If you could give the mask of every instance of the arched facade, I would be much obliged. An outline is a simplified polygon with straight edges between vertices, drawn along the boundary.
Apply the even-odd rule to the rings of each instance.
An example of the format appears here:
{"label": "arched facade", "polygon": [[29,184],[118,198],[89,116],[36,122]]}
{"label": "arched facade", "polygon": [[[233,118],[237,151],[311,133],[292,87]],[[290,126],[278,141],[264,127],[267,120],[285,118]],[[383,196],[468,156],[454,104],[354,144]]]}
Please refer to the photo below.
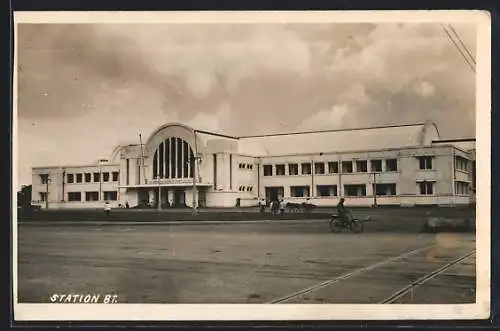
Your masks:
{"label": "arched facade", "polygon": [[194,155],[192,147],[184,139],[177,137],[170,137],[160,142],[153,155],[152,162],[152,172],[151,174],[153,179],[168,179],[189,178],[193,178],[194,170]]}
{"label": "arched facade", "polygon": [[202,154],[204,149],[204,145],[202,139],[196,134],[195,130],[185,125],[178,123],[172,123],[160,127],[152,133],[145,143],[145,151],[146,178],[150,180],[161,179],[188,179],[193,177],[194,169],[194,156]]}

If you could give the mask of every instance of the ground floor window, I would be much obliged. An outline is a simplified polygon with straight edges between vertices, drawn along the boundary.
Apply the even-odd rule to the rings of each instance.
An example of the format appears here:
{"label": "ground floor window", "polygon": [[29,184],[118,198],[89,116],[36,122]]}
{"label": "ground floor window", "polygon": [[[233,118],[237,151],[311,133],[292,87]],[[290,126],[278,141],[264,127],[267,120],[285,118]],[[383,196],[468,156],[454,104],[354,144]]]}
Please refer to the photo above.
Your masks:
{"label": "ground floor window", "polygon": [[265,191],[266,199],[269,201],[275,201],[279,199],[283,198],[284,194],[284,188],[282,187],[265,187]]}
{"label": "ground floor window", "polygon": [[68,192],[68,201],[73,202],[80,202],[81,200],[81,192]]}
{"label": "ground floor window", "polygon": [[99,192],[95,191],[93,192],[85,192],[85,200],[88,201],[98,201],[99,199]]}
{"label": "ground floor window", "polygon": [[44,202],[47,200],[47,193],[45,192],[40,192],[40,199],[43,203]]}
{"label": "ground floor window", "polygon": [[309,197],[310,195],[310,187],[308,186],[291,186],[290,189],[290,196],[293,197]]}
{"label": "ground floor window", "polygon": [[344,192],[345,196],[351,196],[349,197],[360,196],[366,196],[366,185],[364,184],[351,184],[347,185],[344,185]]}
{"label": "ground floor window", "polygon": [[396,184],[394,183],[380,183],[378,184],[374,184],[374,189],[373,191],[379,196],[395,196],[396,194]]}
{"label": "ground floor window", "polygon": [[458,195],[468,195],[469,193],[469,188],[470,186],[468,182],[462,182],[459,181],[455,182],[455,194]]}
{"label": "ground floor window", "polygon": [[104,200],[108,200],[113,201],[119,200],[117,198],[117,191],[105,191],[104,194]]}
{"label": "ground floor window", "polygon": [[434,194],[434,182],[427,182],[426,181],[418,183],[420,195],[430,195]]}
{"label": "ground floor window", "polygon": [[335,185],[317,185],[317,195],[321,197],[328,197],[337,196],[337,186]]}

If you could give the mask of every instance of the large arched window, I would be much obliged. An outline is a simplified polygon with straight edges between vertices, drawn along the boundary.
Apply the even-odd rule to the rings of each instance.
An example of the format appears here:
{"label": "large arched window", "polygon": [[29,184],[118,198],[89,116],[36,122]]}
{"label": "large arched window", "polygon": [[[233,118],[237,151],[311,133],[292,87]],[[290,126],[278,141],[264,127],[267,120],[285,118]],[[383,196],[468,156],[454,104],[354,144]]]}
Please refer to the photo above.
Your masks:
{"label": "large arched window", "polygon": [[153,161],[153,178],[192,178],[193,176],[194,164],[193,151],[187,142],[180,138],[172,137],[160,143],[154,154]]}

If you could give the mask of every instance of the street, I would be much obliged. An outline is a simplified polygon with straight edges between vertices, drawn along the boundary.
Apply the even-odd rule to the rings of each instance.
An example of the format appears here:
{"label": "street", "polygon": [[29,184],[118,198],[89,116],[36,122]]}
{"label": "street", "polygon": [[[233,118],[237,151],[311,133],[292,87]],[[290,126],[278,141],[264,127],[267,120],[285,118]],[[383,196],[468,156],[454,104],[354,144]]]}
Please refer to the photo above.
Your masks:
{"label": "street", "polygon": [[[380,303],[471,303],[475,301],[475,235],[471,233],[412,233],[408,231],[368,231],[356,235],[347,231],[337,234],[330,233],[325,219],[305,221],[238,223],[210,225],[129,225],[125,226],[85,225],[81,226],[30,224],[20,225],[18,229],[18,293],[20,303],[49,302],[52,294],[115,294],[118,302],[133,303]],[[418,280],[422,280],[415,286],[408,286]],[[441,268],[437,274],[431,274]]]}

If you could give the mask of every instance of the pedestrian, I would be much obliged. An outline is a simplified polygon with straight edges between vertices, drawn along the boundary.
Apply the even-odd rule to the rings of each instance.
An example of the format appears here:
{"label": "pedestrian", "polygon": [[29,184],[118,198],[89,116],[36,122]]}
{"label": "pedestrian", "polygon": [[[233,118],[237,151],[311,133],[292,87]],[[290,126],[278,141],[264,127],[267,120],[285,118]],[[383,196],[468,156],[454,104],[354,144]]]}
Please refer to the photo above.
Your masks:
{"label": "pedestrian", "polygon": [[109,217],[111,210],[111,206],[109,202],[107,201],[105,201],[104,207],[104,211],[107,217],[108,215]]}
{"label": "pedestrian", "polygon": [[284,199],[281,199],[280,203],[279,204],[279,211],[280,215],[283,215],[285,210],[285,204]]}

